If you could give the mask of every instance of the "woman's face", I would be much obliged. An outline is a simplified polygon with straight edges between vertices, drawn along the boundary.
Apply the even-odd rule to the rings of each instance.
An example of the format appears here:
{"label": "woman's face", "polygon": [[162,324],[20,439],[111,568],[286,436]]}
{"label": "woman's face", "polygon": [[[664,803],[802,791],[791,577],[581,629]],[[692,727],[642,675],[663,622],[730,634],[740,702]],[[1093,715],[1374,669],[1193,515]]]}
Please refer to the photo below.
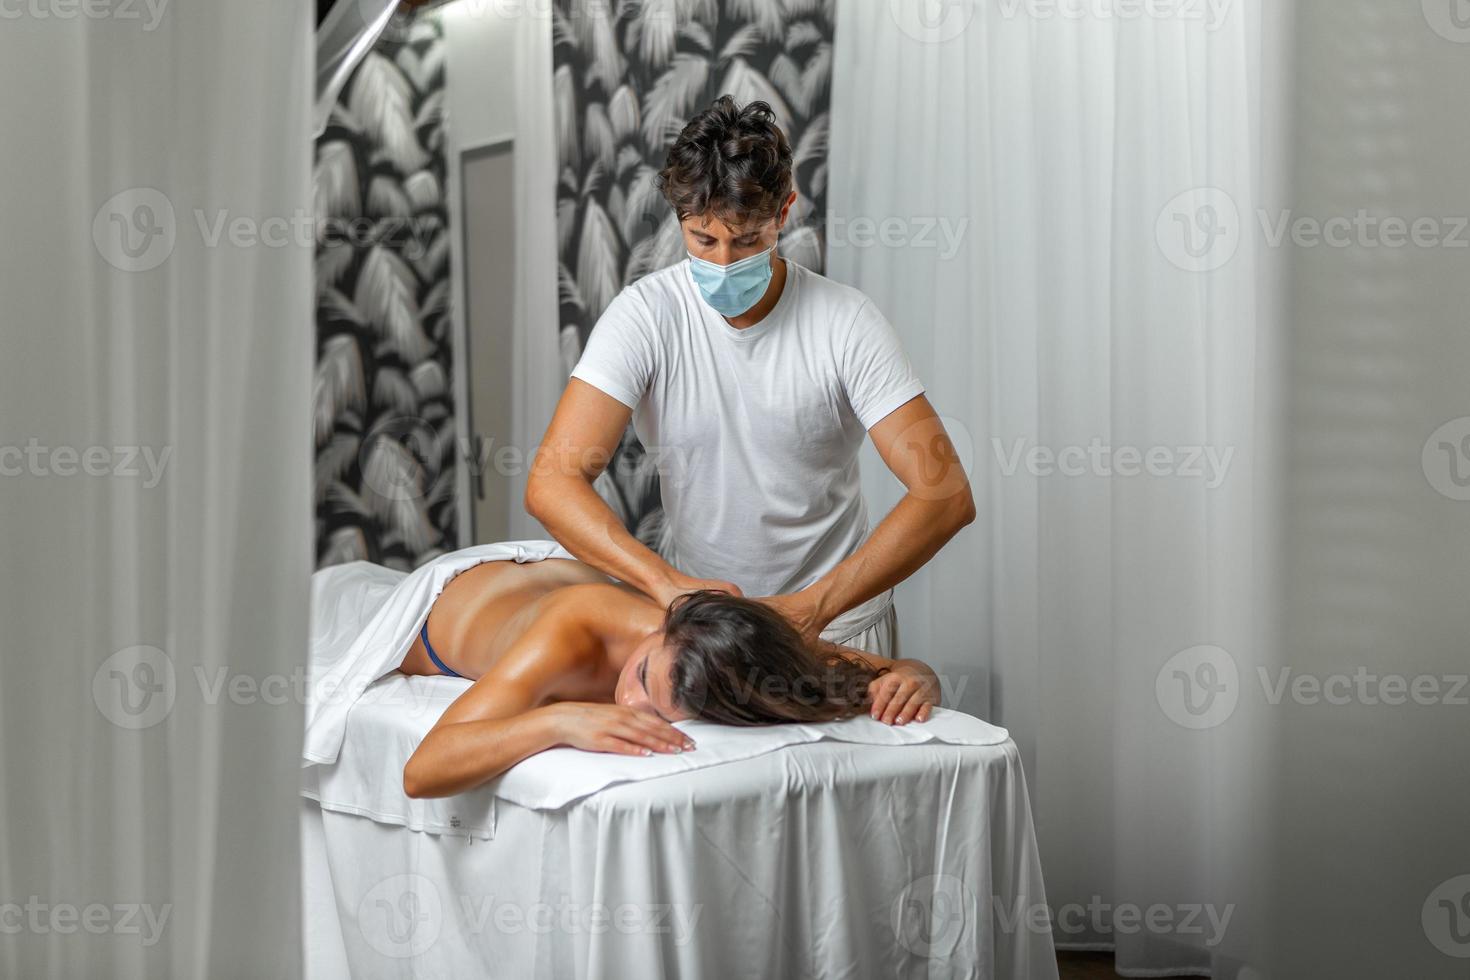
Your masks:
{"label": "woman's face", "polygon": [[659,629],[641,641],[622,668],[614,692],[614,703],[652,714],[668,722],[687,720],[693,716],[674,705],[670,675],[675,653],[664,644],[664,633]]}

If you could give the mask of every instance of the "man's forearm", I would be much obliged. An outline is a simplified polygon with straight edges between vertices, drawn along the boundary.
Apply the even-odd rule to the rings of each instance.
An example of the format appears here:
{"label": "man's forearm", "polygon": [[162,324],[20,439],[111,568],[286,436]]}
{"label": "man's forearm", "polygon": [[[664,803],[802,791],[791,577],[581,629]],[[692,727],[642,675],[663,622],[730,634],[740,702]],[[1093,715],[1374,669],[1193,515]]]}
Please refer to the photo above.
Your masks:
{"label": "man's forearm", "polygon": [[961,529],[973,521],[975,512],[970,494],[966,492],[934,501],[908,493],[885,517],[856,551],[803,592],[810,592],[820,611],[822,621],[826,624],[848,610],[900,583],[924,565]]}
{"label": "man's forearm", "polygon": [[574,475],[545,475],[533,478],[527,489],[525,504],[528,512],[540,521],[558,542],[580,560],[652,597],[668,581],[674,570],[661,557],[630,534],[606,503],[587,480]]}

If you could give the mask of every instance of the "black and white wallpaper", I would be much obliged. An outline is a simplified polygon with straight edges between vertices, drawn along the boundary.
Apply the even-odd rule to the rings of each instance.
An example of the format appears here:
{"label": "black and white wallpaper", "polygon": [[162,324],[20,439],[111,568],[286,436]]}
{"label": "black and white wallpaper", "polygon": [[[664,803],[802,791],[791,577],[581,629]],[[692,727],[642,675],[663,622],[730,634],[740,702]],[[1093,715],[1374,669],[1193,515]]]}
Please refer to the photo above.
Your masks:
{"label": "black and white wallpaper", "polygon": [[315,175],[317,315],[317,357],[314,386],[316,556],[318,568],[362,558],[406,571],[457,545],[449,254],[443,114],[445,91],[445,48],[441,18],[428,15],[398,15],[349,80],[316,147]]}
{"label": "black and white wallpaper", "polygon": [[[742,105],[757,99],[770,103],[793,148],[798,198],[780,242],[780,253],[815,271],[824,271],[824,235],[820,223],[826,211],[830,90],[834,15],[833,0],[553,0],[554,92],[560,172],[557,209],[562,353],[569,372],[599,315],[622,287],[686,257],[678,220],[653,184],[669,147],[689,118],[726,93]],[[659,549],[663,522],[656,471],[630,431],[597,488],[621,519],[645,543]]]}

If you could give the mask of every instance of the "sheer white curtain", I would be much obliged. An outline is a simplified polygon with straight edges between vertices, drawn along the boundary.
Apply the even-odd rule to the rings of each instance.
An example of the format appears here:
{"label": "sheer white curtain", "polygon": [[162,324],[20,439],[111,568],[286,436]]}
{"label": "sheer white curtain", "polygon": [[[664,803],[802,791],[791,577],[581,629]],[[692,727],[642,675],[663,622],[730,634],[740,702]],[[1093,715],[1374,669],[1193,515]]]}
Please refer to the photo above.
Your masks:
{"label": "sheer white curtain", "polygon": [[[1257,962],[1264,918],[1259,820],[1268,807],[1267,728],[1236,682],[1269,658],[1271,480],[1258,431],[1272,432],[1271,279],[1241,221],[1277,191],[1269,152],[1281,113],[1262,102],[1262,27],[1258,0],[1222,5],[1088,5],[904,1],[839,4],[831,140],[830,274],[865,290],[894,321],[969,467],[981,517],[897,594],[903,649],[935,661],[960,706],[1011,728],[1026,762],[1058,946],[1116,947],[1119,969],[1152,973],[1204,968],[1233,977],[1229,964]],[[886,512],[901,490],[873,456],[864,476],[874,512]]]}
{"label": "sheer white curtain", "polygon": [[4,357],[0,357],[0,548],[4,555],[0,689],[0,975],[11,977],[299,976],[297,800],[302,709],[297,672],[305,661],[311,550],[309,417],[313,348],[310,204],[311,8],[306,4],[160,4],[93,6],[30,4],[8,7],[0,32],[0,169],[9,184],[0,194]]}

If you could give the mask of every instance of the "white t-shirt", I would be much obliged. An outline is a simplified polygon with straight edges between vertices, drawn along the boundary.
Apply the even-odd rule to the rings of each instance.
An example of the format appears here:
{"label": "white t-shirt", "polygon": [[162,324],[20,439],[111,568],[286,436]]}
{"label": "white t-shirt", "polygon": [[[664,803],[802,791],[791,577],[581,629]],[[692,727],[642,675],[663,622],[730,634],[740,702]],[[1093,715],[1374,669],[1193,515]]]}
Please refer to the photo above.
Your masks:
{"label": "white t-shirt", "polygon": [[[572,375],[632,408],[635,431],[645,448],[656,455],[672,545],[665,559],[688,575],[732,581],[750,596],[790,593],[811,584],[852,553],[871,531],[860,486],[858,456],[867,429],[925,390],[885,316],[860,291],[811,271],[786,258],[787,281],[775,308],[754,327],[734,328],[701,298],[686,260],[648,275],[623,290],[602,314]],[[882,613],[892,596],[885,593],[880,604],[863,604]]]}

